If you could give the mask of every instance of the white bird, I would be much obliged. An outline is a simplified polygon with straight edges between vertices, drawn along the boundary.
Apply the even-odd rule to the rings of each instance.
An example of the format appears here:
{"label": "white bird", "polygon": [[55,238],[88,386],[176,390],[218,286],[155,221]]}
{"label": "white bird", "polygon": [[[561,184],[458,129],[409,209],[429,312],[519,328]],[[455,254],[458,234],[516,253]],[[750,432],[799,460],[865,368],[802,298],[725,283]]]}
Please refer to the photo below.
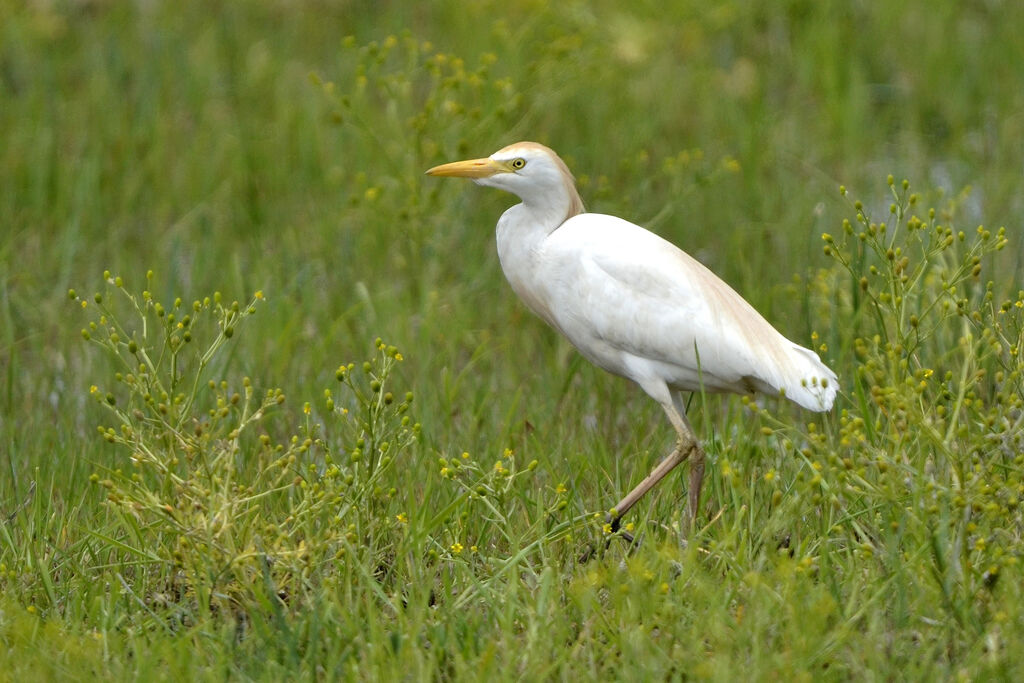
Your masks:
{"label": "white bird", "polygon": [[510,191],[523,201],[505,211],[496,225],[496,243],[501,266],[514,291],[533,312],[568,338],[584,357],[608,372],[631,379],[663,407],[679,437],[673,452],[611,510],[610,519],[616,530],[622,516],[675,466],[690,458],[688,514],[691,525],[698,513],[705,455],[684,412],[683,391],[779,394],[812,411],[830,410],[838,390],[837,377],[814,352],[786,339],[734,290],[691,256],[648,230],[614,216],[586,213],[570,170],[552,149],[534,142],[519,142],[501,149],[489,157],[443,164],[425,172],[433,176],[471,178],[476,184]]}

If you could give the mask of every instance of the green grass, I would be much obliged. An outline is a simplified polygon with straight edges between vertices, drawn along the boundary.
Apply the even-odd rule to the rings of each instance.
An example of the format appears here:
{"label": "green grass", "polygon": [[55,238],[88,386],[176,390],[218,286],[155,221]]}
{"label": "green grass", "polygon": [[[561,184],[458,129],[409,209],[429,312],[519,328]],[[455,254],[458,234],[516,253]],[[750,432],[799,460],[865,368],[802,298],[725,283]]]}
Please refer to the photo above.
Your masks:
{"label": "green grass", "polygon": [[[677,2],[329,3],[0,3],[0,679],[737,679],[1018,679],[1024,666],[1022,417],[1020,151],[1024,138],[1020,3]],[[694,396],[689,411],[709,454],[703,523],[684,548],[678,541],[686,478],[673,476],[629,516],[644,543],[632,554],[620,542],[586,565],[577,556],[604,541],[600,517],[671,447],[672,429],[640,389],[591,367],[514,299],[494,255],[493,226],[513,197],[421,175],[433,164],[488,153],[520,138],[550,143],[574,169],[589,209],[623,216],[652,228],[707,263],[790,337],[821,349],[845,389],[834,413],[816,417],[777,401]],[[129,341],[152,360],[143,384]],[[180,386],[149,402],[155,380]],[[186,313],[194,340],[180,342]]]}

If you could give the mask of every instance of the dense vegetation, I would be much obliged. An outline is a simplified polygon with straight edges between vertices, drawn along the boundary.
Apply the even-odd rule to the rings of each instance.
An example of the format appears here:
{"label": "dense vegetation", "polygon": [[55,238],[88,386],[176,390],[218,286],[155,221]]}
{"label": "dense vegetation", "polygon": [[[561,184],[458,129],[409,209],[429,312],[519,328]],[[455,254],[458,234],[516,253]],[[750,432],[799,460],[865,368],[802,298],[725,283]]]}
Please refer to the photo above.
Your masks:
{"label": "dense vegetation", "polygon": [[[1024,418],[1021,155],[1024,148],[1023,7],[1014,2],[733,2],[623,3],[0,2],[0,678],[321,679],[807,678],[1018,678],[1023,668]],[[422,176],[432,164],[488,153],[520,138],[551,144],[575,170],[588,209],[625,216],[671,239],[719,273],[790,337],[815,348],[839,375],[843,393],[833,413],[814,416],[775,399],[693,396],[688,412],[708,450],[707,493],[697,532],[680,543],[686,477],[673,476],[626,520],[643,541],[634,551],[616,540],[585,564],[578,557],[608,541],[603,513],[668,451],[674,432],[640,389],[591,367],[514,299],[497,266],[492,227],[512,196]]]}

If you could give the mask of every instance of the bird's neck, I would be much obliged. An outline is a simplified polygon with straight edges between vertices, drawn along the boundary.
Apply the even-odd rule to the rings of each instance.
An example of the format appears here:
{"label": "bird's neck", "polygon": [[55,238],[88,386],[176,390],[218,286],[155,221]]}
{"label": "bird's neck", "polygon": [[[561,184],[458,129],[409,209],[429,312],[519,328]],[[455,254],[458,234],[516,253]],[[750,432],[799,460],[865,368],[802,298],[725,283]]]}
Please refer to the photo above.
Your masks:
{"label": "bird's neck", "polygon": [[522,210],[529,214],[531,221],[546,227],[548,234],[556,229],[566,220],[585,211],[583,203],[574,184],[571,180],[564,183],[552,184],[542,192],[531,192],[527,197],[522,197]]}
{"label": "bird's neck", "polygon": [[552,184],[541,192],[535,191],[522,198],[522,202],[505,211],[497,225],[497,246],[504,269],[508,273],[506,265],[515,262],[520,270],[528,265],[524,260],[528,258],[539,249],[542,242],[568,219],[584,212],[584,206],[573,184],[569,182],[564,184]]}
{"label": "bird's neck", "polygon": [[515,205],[504,212],[499,221],[496,230],[499,252],[504,249],[521,253],[527,253],[535,249],[541,242],[564,222],[565,205],[543,203],[534,197],[529,203],[525,202]]}
{"label": "bird's neck", "polygon": [[568,219],[584,212],[583,204],[573,184],[569,182],[562,186],[553,186],[546,192],[532,193],[520,203],[506,210],[499,220],[496,231],[497,250],[502,269],[511,286],[528,307],[550,324],[555,325],[548,308],[541,299],[545,284],[540,281],[538,263],[543,253],[545,240]]}
{"label": "bird's neck", "polygon": [[530,309],[551,323],[545,314],[546,309],[537,297],[542,284],[538,281],[538,262],[543,252],[544,240],[564,222],[561,214],[552,212],[549,208],[543,211],[522,202],[506,210],[497,224],[496,233],[496,245],[502,270],[513,289]]}

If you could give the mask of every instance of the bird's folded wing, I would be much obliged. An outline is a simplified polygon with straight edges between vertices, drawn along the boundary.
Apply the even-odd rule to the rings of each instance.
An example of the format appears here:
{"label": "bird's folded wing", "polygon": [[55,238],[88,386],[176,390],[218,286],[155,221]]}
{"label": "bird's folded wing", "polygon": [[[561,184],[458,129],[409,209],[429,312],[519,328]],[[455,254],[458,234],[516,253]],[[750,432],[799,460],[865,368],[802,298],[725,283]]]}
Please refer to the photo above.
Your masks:
{"label": "bird's folded wing", "polygon": [[615,217],[585,214],[564,224],[550,236],[543,252],[552,274],[549,290],[561,329],[572,339],[572,330],[582,330],[607,344],[634,355],[692,371],[699,370],[705,376],[720,378],[726,384],[752,377],[776,388],[784,385],[778,369],[785,367],[795,345],[780,335],[755,309],[706,267],[670,243],[644,229]]}

